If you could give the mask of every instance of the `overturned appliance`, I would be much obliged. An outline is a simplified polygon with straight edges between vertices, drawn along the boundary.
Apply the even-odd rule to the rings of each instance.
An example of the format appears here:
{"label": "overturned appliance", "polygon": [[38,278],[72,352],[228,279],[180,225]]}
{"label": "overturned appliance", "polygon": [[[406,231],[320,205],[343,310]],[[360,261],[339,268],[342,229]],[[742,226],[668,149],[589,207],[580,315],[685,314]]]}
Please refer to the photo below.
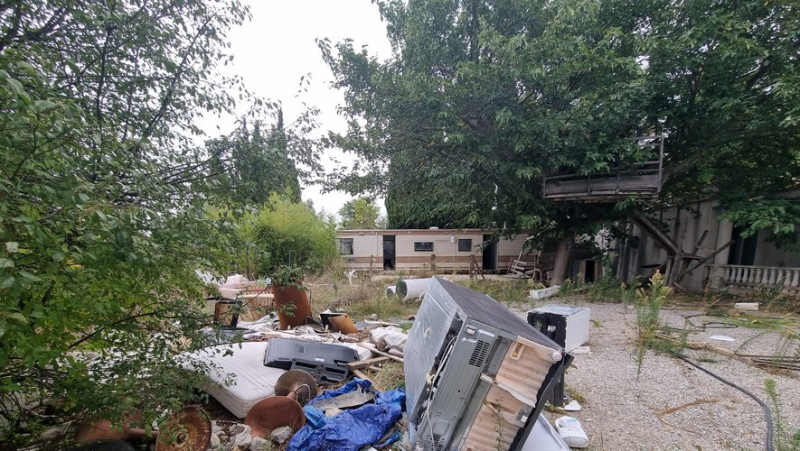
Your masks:
{"label": "overturned appliance", "polygon": [[418,313],[404,350],[405,367],[405,377],[411,450],[434,451],[456,449],[475,451],[494,448],[520,450],[535,425],[553,381],[559,378],[572,359],[561,347],[490,297],[439,278],[434,278]]}
{"label": "overturned appliance", "polygon": [[325,379],[334,382],[343,381],[348,375],[349,371],[347,364],[359,360],[358,353],[353,349],[346,346],[326,343],[310,342],[286,338],[272,338],[269,343],[264,362],[265,366],[290,370],[302,370],[308,372],[317,380]]}

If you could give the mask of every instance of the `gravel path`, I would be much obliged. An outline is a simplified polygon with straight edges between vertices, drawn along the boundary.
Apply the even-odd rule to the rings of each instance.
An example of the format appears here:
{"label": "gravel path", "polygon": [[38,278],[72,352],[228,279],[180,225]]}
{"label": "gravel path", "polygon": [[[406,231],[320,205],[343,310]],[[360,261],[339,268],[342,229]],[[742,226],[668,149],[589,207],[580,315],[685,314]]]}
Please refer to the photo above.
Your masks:
{"label": "gravel path", "polygon": [[[566,376],[566,388],[586,398],[582,410],[571,414],[580,420],[590,439],[590,450],[765,450],[766,425],[762,409],[753,399],[680,360],[648,351],[638,376],[634,342],[636,335],[636,311],[619,304],[584,304],[580,305],[591,309],[592,328],[588,354],[574,354],[575,359]],[[775,413],[764,386],[764,381],[770,377],[776,382],[784,428],[790,436],[800,429],[800,375],[796,373],[788,375],[772,374],[738,361],[704,351],[686,351],[701,365],[748,390],[769,404]],[[775,354],[786,342],[777,331],[743,327],[720,329],[711,324],[706,331],[690,332],[688,339],[734,350],[744,345],[748,354]],[[663,309],[660,319],[675,327],[686,328],[686,316],[696,325],[720,319],[700,316],[700,311]],[[711,341],[708,336],[720,334],[735,338],[734,342]],[[798,355],[796,339],[789,354]],[[564,303],[563,298],[537,304]],[[547,417],[552,421],[560,415],[548,412]],[[798,325],[795,321],[793,330],[798,331]]]}

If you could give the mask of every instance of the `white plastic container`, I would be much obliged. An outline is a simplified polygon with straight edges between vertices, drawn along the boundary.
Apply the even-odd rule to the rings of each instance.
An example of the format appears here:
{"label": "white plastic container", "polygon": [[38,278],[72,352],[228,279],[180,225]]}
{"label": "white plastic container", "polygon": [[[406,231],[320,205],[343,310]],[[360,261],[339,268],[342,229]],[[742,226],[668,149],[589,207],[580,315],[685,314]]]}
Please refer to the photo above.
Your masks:
{"label": "white plastic container", "polygon": [[566,444],[572,448],[585,448],[589,446],[589,440],[580,423],[577,419],[567,416],[563,416],[555,420],[554,425],[559,434]]}

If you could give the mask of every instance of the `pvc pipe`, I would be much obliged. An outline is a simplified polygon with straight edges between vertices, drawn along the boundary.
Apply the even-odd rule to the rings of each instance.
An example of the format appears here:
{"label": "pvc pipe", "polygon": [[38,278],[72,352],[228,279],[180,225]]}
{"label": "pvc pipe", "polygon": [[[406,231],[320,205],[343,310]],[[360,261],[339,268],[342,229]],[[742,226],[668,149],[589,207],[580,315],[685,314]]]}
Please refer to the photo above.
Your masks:
{"label": "pvc pipe", "polygon": [[427,291],[433,278],[425,278],[423,279],[415,279],[401,280],[396,287],[396,294],[405,301],[419,298],[423,293]]}

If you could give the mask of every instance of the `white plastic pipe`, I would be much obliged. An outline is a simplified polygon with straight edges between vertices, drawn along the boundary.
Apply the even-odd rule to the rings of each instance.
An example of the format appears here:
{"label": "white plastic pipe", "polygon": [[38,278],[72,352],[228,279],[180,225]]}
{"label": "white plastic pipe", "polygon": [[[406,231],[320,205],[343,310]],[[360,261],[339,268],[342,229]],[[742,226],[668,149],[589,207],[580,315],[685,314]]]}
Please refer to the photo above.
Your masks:
{"label": "white plastic pipe", "polygon": [[396,289],[397,295],[405,301],[419,298],[423,293],[427,291],[433,278],[425,278],[423,279],[414,279],[402,280],[397,284]]}

